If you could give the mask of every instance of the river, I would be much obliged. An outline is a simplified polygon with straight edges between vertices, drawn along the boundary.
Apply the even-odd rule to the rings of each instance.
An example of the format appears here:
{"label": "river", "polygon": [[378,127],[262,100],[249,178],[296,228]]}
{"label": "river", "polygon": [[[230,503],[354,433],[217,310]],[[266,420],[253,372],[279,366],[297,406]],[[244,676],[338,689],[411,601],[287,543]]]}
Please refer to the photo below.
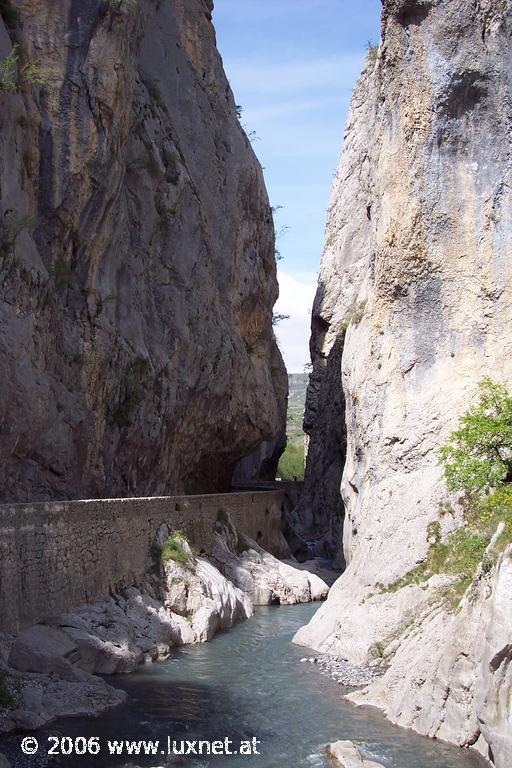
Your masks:
{"label": "river", "polygon": [[[350,739],[359,744],[367,756],[390,768],[479,768],[486,764],[475,755],[422,737],[393,726],[371,709],[357,709],[341,699],[344,689],[322,674],[314,664],[300,663],[307,651],[290,644],[294,632],[311,618],[318,605],[307,604],[299,606],[258,608],[252,620],[241,623],[208,643],[177,649],[170,660],[150,666],[135,674],[110,680],[130,694],[130,703],[96,720],[68,720],[59,722],[35,734],[41,746],[49,735],[98,737],[102,752],[96,757],[54,757],[47,765],[104,768],[123,766],[162,766],[166,764],[163,757],[115,758],[108,755],[107,740],[159,739],[166,748],[168,740],[233,740],[232,751],[243,740],[258,739],[258,755],[173,758],[172,765],[205,768],[212,766],[231,768],[325,768],[328,764],[322,752],[325,743],[339,739]],[[15,768],[33,768],[47,764],[45,760],[21,757],[19,746],[21,736],[5,739],[0,750],[6,746]]]}

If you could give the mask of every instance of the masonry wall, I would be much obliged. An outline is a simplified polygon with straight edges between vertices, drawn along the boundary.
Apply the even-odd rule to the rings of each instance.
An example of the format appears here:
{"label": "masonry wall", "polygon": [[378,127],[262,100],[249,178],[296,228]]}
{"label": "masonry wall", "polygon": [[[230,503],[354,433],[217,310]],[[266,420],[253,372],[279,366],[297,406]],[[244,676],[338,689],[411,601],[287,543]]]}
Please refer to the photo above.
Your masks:
{"label": "masonry wall", "polygon": [[183,531],[192,543],[201,550],[208,551],[220,509],[228,512],[239,530],[257,541],[265,548],[281,556],[288,554],[282,531],[287,498],[285,490],[208,495],[75,501],[5,505],[0,507],[0,631],[12,632],[72,609],[85,602],[91,602],[112,592],[141,582],[151,562],[152,544],[161,525],[166,522],[171,528]]}

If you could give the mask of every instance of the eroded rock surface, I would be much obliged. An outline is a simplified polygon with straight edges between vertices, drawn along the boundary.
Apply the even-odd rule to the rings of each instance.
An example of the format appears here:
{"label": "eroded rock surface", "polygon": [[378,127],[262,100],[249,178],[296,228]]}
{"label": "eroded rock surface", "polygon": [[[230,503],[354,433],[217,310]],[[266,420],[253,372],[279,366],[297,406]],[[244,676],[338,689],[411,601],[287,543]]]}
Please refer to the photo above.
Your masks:
{"label": "eroded rock surface", "polygon": [[5,701],[9,705],[0,707],[0,732],[32,730],[60,717],[93,717],[122,704],[127,698],[126,694],[86,671],[81,664],[81,654],[79,648],[65,632],[51,627],[38,626],[26,631],[23,636],[7,643],[11,648],[10,656],[0,658],[0,669]]}
{"label": "eroded rock surface", "polygon": [[[500,766],[511,764],[506,735],[512,733],[509,705],[505,703],[510,683],[510,629],[503,612],[512,613],[512,596],[505,597],[500,585],[509,567],[505,561],[484,580],[474,602],[454,616],[435,597],[445,582],[441,573],[425,589],[414,585],[393,591],[382,590],[424,559],[428,546],[428,525],[436,521],[444,537],[461,519],[444,513],[447,496],[436,452],[477,393],[477,383],[485,376],[510,383],[512,379],[512,304],[511,85],[511,6],[483,0],[476,6],[466,0],[444,2],[384,1],[382,45],[368,56],[363,75],[356,86],[346,130],[344,150],[333,190],[312,326],[313,374],[308,403],[311,434],[308,461],[316,468],[311,482],[318,485],[332,473],[333,456],[323,425],[327,422],[332,434],[342,434],[343,424],[330,424],[332,375],[345,402],[346,456],[341,488],[345,510],[343,545],[348,567],[313,620],[297,634],[296,642],[362,665],[384,652],[391,669],[358,700],[380,705],[392,720],[421,732],[467,746],[474,744]],[[478,643],[484,636],[489,645],[485,653]]]}
{"label": "eroded rock surface", "polygon": [[382,678],[367,688],[349,695],[349,699],[357,704],[370,704],[383,710],[392,721],[439,739],[454,742],[461,746],[476,746],[485,757],[490,757],[498,768],[509,766],[512,759],[512,672],[511,668],[512,604],[512,547],[508,548],[492,573],[478,575],[457,613],[449,613],[434,602],[416,618],[402,635],[383,650],[383,665],[389,667]]}
{"label": "eroded rock surface", "polygon": [[[50,622],[25,629],[15,637],[0,636],[0,666],[1,680],[12,700],[0,716],[0,732],[36,728],[58,717],[78,715],[93,716],[124,702],[127,695],[95,676],[128,673],[147,663],[168,658],[175,647],[211,640],[217,631],[230,628],[237,620],[251,618],[254,604],[292,604],[325,598],[329,588],[319,577],[281,562],[238,532],[228,514],[224,512],[209,557],[197,556],[183,536],[162,525],[155,542],[155,562],[142,585],[60,616]],[[173,535],[174,549],[166,558],[164,545],[169,535]]]}
{"label": "eroded rock surface", "polygon": [[259,164],[237,119],[235,103],[215,43],[211,0],[172,0],[168,2],[67,0],[51,7],[40,0],[1,3],[0,56],[3,61],[16,41],[20,60],[12,75],[17,93],[0,92],[0,500],[31,500],[161,494],[173,491],[214,491],[228,486],[234,465],[264,442],[284,434],[287,379],[272,329],[272,308],[277,296],[272,215]]}
{"label": "eroded rock surface", "polygon": [[330,588],[317,574],[293,566],[276,558],[246,536],[239,535],[229,518],[224,521],[219,521],[219,532],[215,537],[211,552],[212,560],[233,584],[249,595],[254,605],[281,604],[294,604],[325,599]]}

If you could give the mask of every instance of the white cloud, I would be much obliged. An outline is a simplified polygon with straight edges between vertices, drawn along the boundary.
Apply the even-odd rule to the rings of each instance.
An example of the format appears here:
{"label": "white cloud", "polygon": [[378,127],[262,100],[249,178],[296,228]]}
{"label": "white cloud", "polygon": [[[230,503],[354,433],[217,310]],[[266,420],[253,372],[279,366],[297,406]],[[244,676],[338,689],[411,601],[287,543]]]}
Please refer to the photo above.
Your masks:
{"label": "white cloud", "polygon": [[275,327],[278,342],[281,350],[289,373],[303,372],[305,364],[309,362],[309,346],[311,311],[316,288],[316,275],[312,273],[301,275],[300,280],[278,269],[278,277],[280,289],[280,295],[274,310],[275,314],[290,315],[289,319],[283,320]]}

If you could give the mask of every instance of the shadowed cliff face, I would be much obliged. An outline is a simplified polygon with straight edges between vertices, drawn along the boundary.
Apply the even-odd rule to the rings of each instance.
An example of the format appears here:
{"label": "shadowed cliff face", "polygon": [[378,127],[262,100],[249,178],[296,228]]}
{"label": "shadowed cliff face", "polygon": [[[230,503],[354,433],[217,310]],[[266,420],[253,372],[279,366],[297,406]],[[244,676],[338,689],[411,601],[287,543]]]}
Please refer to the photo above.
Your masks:
{"label": "shadowed cliff face", "polygon": [[[308,413],[311,435],[308,463],[316,468],[305,495],[319,488],[333,458],[327,440],[322,440],[322,424],[327,422],[330,435],[346,426],[346,444],[341,491],[345,509],[343,545],[348,567],[311,623],[297,634],[297,642],[365,664],[380,649],[389,668],[382,680],[353,699],[381,707],[394,722],[466,746],[476,744],[502,768],[511,764],[510,709],[511,677],[508,642],[491,631],[488,616],[505,611],[504,590],[493,585],[509,582],[507,558],[480,579],[473,604],[468,597],[456,619],[439,600],[443,577],[437,575],[426,589],[414,584],[390,593],[381,590],[426,558],[429,524],[438,523],[443,536],[461,521],[458,515],[442,515],[447,496],[437,452],[477,393],[478,382],[486,375],[498,381],[512,382],[512,199],[511,194],[512,64],[510,3],[464,0],[386,0],[383,4],[383,36],[378,54],[369,54],[362,77],[355,87],[341,162],[332,193],[311,341],[314,367]],[[332,387],[324,384],[337,343],[343,348],[336,378],[345,403],[343,424],[333,424]],[[492,657],[499,661],[499,673],[491,680],[487,661]],[[484,654],[480,637],[491,637]],[[506,611],[512,616],[509,594]]]}
{"label": "shadowed cliff face", "polygon": [[[216,47],[209,0],[123,0],[119,3],[100,0],[23,1],[15,4],[1,3],[5,25],[0,21],[0,53],[4,59],[14,42],[19,43],[18,93],[0,92],[0,215],[2,220],[0,282],[0,499],[13,500],[157,493],[225,488],[237,461],[284,430],[287,380],[270,319],[277,294],[272,217],[259,165],[237,120],[235,105]],[[47,84],[34,84],[34,70]]]}

